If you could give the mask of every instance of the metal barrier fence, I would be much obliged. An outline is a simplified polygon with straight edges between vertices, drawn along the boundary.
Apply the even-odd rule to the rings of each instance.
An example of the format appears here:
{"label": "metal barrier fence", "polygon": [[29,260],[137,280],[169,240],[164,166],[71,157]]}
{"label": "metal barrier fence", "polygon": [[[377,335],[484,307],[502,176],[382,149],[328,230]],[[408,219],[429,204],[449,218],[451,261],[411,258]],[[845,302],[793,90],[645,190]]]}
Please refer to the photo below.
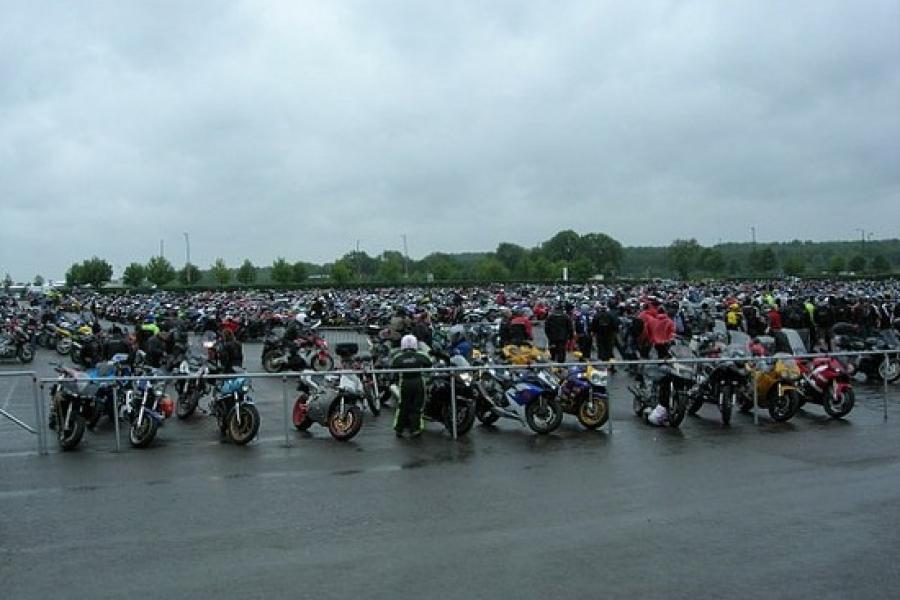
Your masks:
{"label": "metal barrier fence", "polygon": [[8,378],[27,377],[31,379],[33,391],[33,398],[36,424],[33,428],[24,421],[8,411],[4,408],[0,408],[0,416],[4,417],[17,426],[30,434],[35,435],[38,454],[43,455],[47,454],[47,445],[44,427],[45,417],[43,410],[45,404],[41,401],[38,389],[38,379],[37,374],[33,371],[0,371],[0,378]]}
{"label": "metal barrier fence", "polygon": [[[483,371],[491,369],[499,369],[515,371],[539,369],[565,369],[590,365],[595,368],[606,369],[612,367],[657,365],[664,364],[711,364],[736,361],[756,361],[770,359],[774,357],[747,357],[743,358],[679,358],[597,361],[582,361],[559,363],[541,362],[523,365],[501,364],[473,365],[458,367],[452,366],[412,369],[390,369],[334,370],[314,373],[321,376],[349,374],[362,375],[394,375],[402,373],[417,373],[430,374]],[[38,425],[35,429],[3,410],[2,414],[24,429],[38,437],[38,453],[47,454],[45,430],[46,418],[43,405],[38,392],[38,385],[57,382],[59,378],[39,378],[31,371],[0,372],[0,377],[31,377],[34,391],[35,415]],[[252,373],[205,375],[203,379],[214,380],[233,379],[237,376],[252,379],[281,379],[282,392],[284,446],[292,446],[290,433],[291,413],[288,400],[287,385],[288,378],[296,378],[310,372],[284,372],[280,373]],[[814,353],[785,356],[794,359],[807,359],[837,357],[883,356],[885,360],[898,356],[899,352],[869,351]],[[194,375],[160,375],[116,376],[93,378],[96,382],[155,381],[165,381],[192,380],[198,377]],[[451,433],[454,440],[459,436],[456,430],[457,400],[455,378],[451,377]],[[888,420],[888,382],[885,378],[883,388],[883,420]],[[608,397],[606,431],[613,433],[612,397]],[[115,451],[119,452],[121,447],[119,421],[113,418],[115,430]],[[759,402],[756,385],[754,385],[754,424],[758,424]]]}

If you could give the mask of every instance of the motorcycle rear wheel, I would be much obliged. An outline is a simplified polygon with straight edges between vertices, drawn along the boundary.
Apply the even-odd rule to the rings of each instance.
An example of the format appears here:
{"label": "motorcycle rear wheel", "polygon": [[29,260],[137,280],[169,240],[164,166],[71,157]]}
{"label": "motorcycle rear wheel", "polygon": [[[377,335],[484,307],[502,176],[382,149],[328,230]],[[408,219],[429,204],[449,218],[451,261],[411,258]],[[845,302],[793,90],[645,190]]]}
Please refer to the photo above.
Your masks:
{"label": "motorcycle rear wheel", "polygon": [[900,380],[900,359],[893,358],[891,359],[885,359],[880,362],[878,369],[878,375],[883,380],[887,380],[889,384]]}
{"label": "motorcycle rear wheel", "polygon": [[281,372],[284,363],[278,364],[274,364],[274,360],[278,357],[279,353],[276,351],[269,351],[262,356],[262,365],[264,370],[268,373],[272,373]]}
{"label": "motorcycle rear wheel", "polygon": [[483,409],[476,412],[476,417],[483,425],[487,426],[491,426],[495,424],[501,417],[488,409]]}
{"label": "motorcycle rear wheel", "polygon": [[21,346],[18,351],[18,359],[23,363],[31,363],[34,359],[35,353],[35,349],[33,345],[29,343],[26,343]]}

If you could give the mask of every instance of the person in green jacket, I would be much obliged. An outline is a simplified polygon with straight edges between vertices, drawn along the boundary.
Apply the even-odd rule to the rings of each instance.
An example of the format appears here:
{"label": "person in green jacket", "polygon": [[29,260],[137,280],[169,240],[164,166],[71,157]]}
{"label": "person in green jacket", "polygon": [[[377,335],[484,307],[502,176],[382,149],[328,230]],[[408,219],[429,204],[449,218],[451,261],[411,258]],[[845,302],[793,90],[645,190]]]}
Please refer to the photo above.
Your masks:
{"label": "person in green jacket", "polygon": [[[408,430],[413,438],[420,435],[424,426],[423,414],[426,390],[424,373],[399,373],[399,386],[400,396],[398,406],[395,413],[394,428],[397,437],[402,437],[404,430]],[[393,357],[391,363],[391,368],[400,369],[428,368],[432,366],[430,358],[424,353],[418,350],[418,339],[412,335],[406,335],[401,338],[400,349]]]}

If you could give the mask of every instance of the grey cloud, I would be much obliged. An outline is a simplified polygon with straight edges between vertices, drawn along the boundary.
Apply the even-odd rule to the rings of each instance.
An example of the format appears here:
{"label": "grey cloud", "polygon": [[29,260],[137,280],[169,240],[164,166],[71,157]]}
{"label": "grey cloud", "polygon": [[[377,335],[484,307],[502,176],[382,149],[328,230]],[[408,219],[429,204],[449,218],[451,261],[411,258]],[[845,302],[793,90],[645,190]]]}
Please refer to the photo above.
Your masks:
{"label": "grey cloud", "polygon": [[894,2],[758,2],[739,5],[714,2],[595,3],[586,2],[389,2],[252,2],[9,4],[0,9],[0,269],[17,277],[61,276],[69,263],[97,253],[119,266],[149,258],[163,237],[174,263],[182,261],[181,231],[191,232],[193,261],[206,266],[220,255],[233,265],[245,257],[264,265],[278,255],[316,261],[330,260],[360,243],[369,253],[398,248],[405,232],[414,257],[434,251],[489,250],[503,240],[532,246],[563,228],[607,232],[627,244],[665,244],[675,237],[696,237],[705,243],[747,238],[751,223],[763,239],[850,238],[856,226],[894,237],[899,208],[900,5]]}

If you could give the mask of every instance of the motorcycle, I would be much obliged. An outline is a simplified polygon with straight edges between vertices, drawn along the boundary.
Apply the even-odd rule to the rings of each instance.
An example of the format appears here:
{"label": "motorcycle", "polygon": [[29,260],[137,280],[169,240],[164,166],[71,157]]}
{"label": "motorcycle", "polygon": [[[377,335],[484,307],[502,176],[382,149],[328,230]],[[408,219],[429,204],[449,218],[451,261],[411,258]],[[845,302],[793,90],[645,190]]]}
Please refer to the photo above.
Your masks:
{"label": "motorcycle", "polygon": [[476,416],[484,425],[492,425],[502,418],[514,420],[540,434],[548,434],[556,430],[562,422],[563,410],[558,397],[559,380],[547,370],[512,371],[500,368],[491,368],[482,371],[478,386],[481,392],[476,400]]}
{"label": "motorcycle", "polygon": [[371,353],[358,354],[359,346],[355,343],[344,343],[335,345],[335,353],[341,358],[341,370],[348,370],[365,371],[360,377],[363,386],[365,399],[369,409],[375,417],[380,413],[382,391],[374,374],[370,372],[373,365],[373,358]]}
{"label": "motorcycle", "polygon": [[23,363],[29,363],[33,361],[35,353],[35,348],[28,336],[20,327],[16,326],[11,328],[0,336],[0,360],[9,360],[16,359]]}
{"label": "motorcycle", "polygon": [[[476,418],[476,405],[475,392],[472,373],[468,371],[438,372],[431,376],[427,389],[423,415],[426,420],[443,424],[448,431],[452,431],[453,423],[451,390],[451,385],[455,385],[456,397],[456,427],[457,435],[464,435],[470,431]],[[456,355],[451,357],[438,353],[438,365],[442,363],[455,367],[465,368],[470,366],[467,360],[462,356]],[[456,381],[451,384],[452,379]]]}
{"label": "motorcycle", "polygon": [[250,394],[251,388],[249,380],[239,374],[236,377],[220,381],[213,389],[213,398],[209,404],[209,413],[216,417],[219,431],[237,445],[244,445],[248,443],[257,435],[260,425],[260,415]]}
{"label": "motorcycle", "polygon": [[178,374],[186,377],[184,379],[180,379],[175,382],[175,387],[177,395],[176,408],[176,418],[183,420],[189,418],[196,410],[202,397],[209,393],[210,387],[204,376],[210,372],[205,358],[187,352],[179,363],[177,370]]}
{"label": "motorcycle", "polygon": [[833,357],[820,357],[801,364],[802,379],[799,386],[800,402],[801,407],[808,402],[822,405],[826,413],[831,417],[837,419],[842,418],[851,412],[855,402],[855,396],[850,379],[850,373],[841,361]]}
{"label": "motorcycle", "polygon": [[[120,416],[130,423],[129,434],[129,441],[134,448],[144,448],[150,445],[157,435],[158,429],[174,413],[174,403],[165,393],[165,383],[148,379],[139,379],[132,382],[132,387],[125,392],[125,400],[120,411]],[[148,376],[162,374],[158,369],[139,369],[138,374]]]}
{"label": "motorcycle", "polygon": [[582,426],[588,429],[594,430],[604,425],[609,419],[609,398],[607,389],[608,373],[606,368],[598,369],[589,364],[584,366],[574,366],[569,368],[559,390],[558,396],[561,409],[565,413],[575,415]]}
{"label": "motorcycle", "polygon": [[[747,364],[748,368],[753,377],[757,402],[760,407],[767,409],[771,418],[778,422],[784,422],[792,418],[799,409],[800,399],[798,383],[801,378],[801,371],[795,359],[789,353],[777,352],[771,356],[766,357],[764,352],[758,351],[753,354],[765,356]],[[753,398],[743,397],[739,399],[741,412],[748,413],[753,409]],[[760,346],[758,341],[755,346]]]}
{"label": "motorcycle", "polygon": [[357,435],[362,427],[365,391],[361,379],[355,374],[343,374],[339,376],[325,376],[325,382],[317,383],[310,372],[300,376],[297,389],[300,393],[295,402],[293,410],[293,424],[298,431],[307,431],[312,425],[317,423],[327,428],[333,438],[340,441],[348,441]]}
{"label": "motorcycle", "polygon": [[732,343],[717,352],[722,361],[715,363],[704,363],[700,368],[697,378],[697,383],[690,391],[690,403],[688,407],[688,415],[695,415],[705,403],[714,404],[718,407],[723,425],[730,425],[733,408],[739,404],[741,398],[746,398],[750,375],[746,362],[749,357],[749,339],[744,333],[732,332]]}
{"label": "motorcycle", "polygon": [[295,341],[291,341],[275,336],[267,337],[264,343],[261,360],[264,370],[270,374],[287,370],[294,371],[301,371],[311,369],[318,371],[330,371],[334,369],[334,359],[328,351],[328,341],[312,332],[308,335],[301,336]]}
{"label": "motorcycle", "polygon": [[[696,369],[694,364],[668,361],[655,365],[644,365],[637,371],[637,386],[628,386],[633,396],[633,409],[637,417],[644,417],[660,403],[668,403],[667,420],[670,427],[679,427],[685,417],[690,401],[690,392],[695,384]],[[695,358],[689,347],[681,345],[675,345],[670,348],[671,359],[686,359]]]}
{"label": "motorcycle", "polygon": [[845,323],[837,323],[833,329],[835,334],[834,345],[838,350],[853,351],[863,351],[868,350],[885,351],[885,355],[864,355],[856,357],[852,357],[850,362],[857,373],[861,373],[869,377],[873,377],[893,383],[900,380],[900,341],[895,330],[889,329],[880,330],[876,335],[863,339],[857,336],[858,327]]}

